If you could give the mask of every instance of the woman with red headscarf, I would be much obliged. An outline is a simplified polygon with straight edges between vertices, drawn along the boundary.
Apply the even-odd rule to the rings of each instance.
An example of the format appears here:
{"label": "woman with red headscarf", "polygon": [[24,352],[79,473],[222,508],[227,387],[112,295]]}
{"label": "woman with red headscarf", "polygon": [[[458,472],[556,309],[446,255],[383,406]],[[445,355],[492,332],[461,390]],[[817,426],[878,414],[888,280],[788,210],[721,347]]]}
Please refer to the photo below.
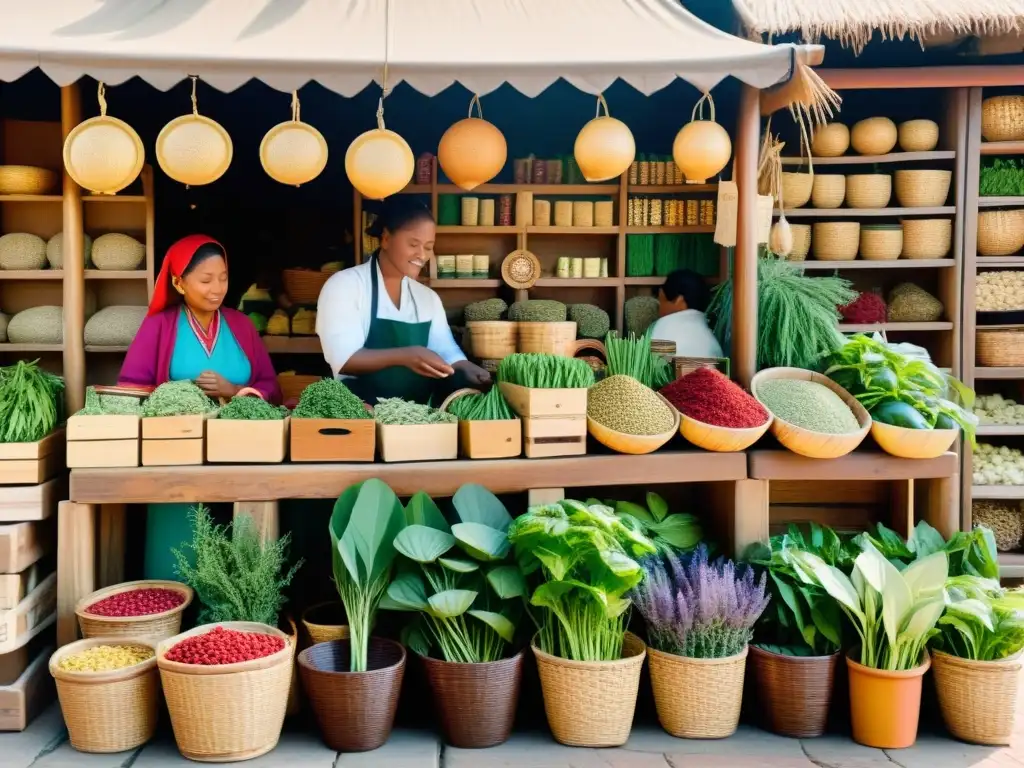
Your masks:
{"label": "woman with red headscarf", "polygon": [[[169,381],[192,380],[213,399],[229,399],[245,386],[255,388],[268,401],[278,403],[281,395],[270,358],[255,327],[244,313],[222,306],[228,287],[228,276],[225,250],[217,241],[202,235],[191,235],[178,241],[168,250],[155,285],[148,313],[128,351],[119,378],[119,384],[154,387]],[[192,528],[188,517],[189,505],[150,505],[147,522],[145,565],[146,578],[171,579],[176,577],[171,549],[176,548],[193,555],[181,545],[192,540]]]}

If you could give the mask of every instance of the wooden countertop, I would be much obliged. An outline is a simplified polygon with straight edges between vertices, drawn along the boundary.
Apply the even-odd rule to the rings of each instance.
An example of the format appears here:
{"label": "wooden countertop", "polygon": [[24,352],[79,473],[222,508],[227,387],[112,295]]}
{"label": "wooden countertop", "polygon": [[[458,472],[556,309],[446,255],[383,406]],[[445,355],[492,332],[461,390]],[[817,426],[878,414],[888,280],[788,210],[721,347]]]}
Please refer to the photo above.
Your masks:
{"label": "wooden countertop", "polygon": [[388,483],[399,496],[408,496],[420,490],[439,497],[450,496],[463,484],[479,482],[496,493],[512,493],[533,489],[728,481],[747,478],[747,453],[720,454],[694,450],[676,450],[638,456],[622,455],[595,455],[546,459],[466,460],[413,463],[230,465],[215,465],[71,470],[70,500],[90,504],[121,503],[174,503],[260,501],[298,498],[337,498],[350,484],[376,477]]}
{"label": "wooden countertop", "polygon": [[870,450],[859,450],[838,459],[809,459],[782,449],[776,450],[756,450],[748,452],[749,477],[753,479],[826,481],[831,480],[871,480],[875,481],[946,478],[955,475],[959,468],[956,454],[948,452],[935,459],[900,459],[880,451]]}

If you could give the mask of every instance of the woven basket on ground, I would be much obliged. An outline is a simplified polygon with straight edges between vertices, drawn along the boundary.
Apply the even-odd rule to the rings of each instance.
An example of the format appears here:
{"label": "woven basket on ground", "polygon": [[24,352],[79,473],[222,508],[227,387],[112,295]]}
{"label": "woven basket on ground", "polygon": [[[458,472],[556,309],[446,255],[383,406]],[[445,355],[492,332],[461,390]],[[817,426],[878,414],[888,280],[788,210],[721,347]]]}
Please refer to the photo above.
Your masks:
{"label": "woven basket on ground", "polygon": [[862,225],[860,232],[860,243],[859,250],[861,258],[868,260],[894,260],[899,258],[903,249],[904,235],[902,227],[898,225]]}
{"label": "woven basket on ground", "polygon": [[798,208],[807,204],[810,200],[813,188],[814,174],[799,172],[781,172],[782,201],[786,209]]}
{"label": "woven basket on ground", "polygon": [[921,152],[934,150],[938,143],[939,137],[939,126],[935,121],[924,119],[916,119],[903,122],[898,127],[898,140],[901,149],[908,152]]}
{"label": "woven basket on ground", "polygon": [[786,258],[791,261],[801,261],[806,260],[811,248],[811,225],[807,224],[798,224],[790,223],[790,228],[792,237],[793,245],[789,254]]}
{"label": "woven basket on ground", "polygon": [[614,661],[583,662],[564,659],[541,651],[535,644],[531,646],[537,662],[547,720],[556,741],[569,746],[596,747],[614,747],[623,745],[628,740],[634,715],[641,671],[647,648],[637,636],[627,632],[624,639],[621,659]]}
{"label": "woven basket on ground", "polygon": [[282,373],[277,376],[278,385],[281,389],[283,402],[287,403],[293,400],[297,400],[306,387],[320,380],[322,377],[318,376],[289,373]]}
{"label": "woven basket on ground", "polygon": [[[94,592],[79,601],[74,609],[84,638],[127,638],[148,640],[158,642],[177,634],[180,630],[183,611],[191,604],[194,594],[192,588],[178,582],[158,580],[141,580],[118,584]],[[99,601],[121,593],[141,589],[164,589],[179,592],[184,598],[183,602],[175,608],[156,614],[140,616],[105,616],[89,613],[88,608]]]}
{"label": "woven basket on ground", "polygon": [[938,259],[945,258],[950,252],[952,241],[952,219],[906,219],[902,221],[903,237],[903,248],[902,257],[909,259]]}
{"label": "woven basket on ground", "polygon": [[895,171],[895,192],[900,205],[904,207],[933,207],[945,205],[949,193],[952,177],[952,171],[946,170],[934,170],[902,169]]}
{"label": "woven basket on ground", "polygon": [[0,165],[0,194],[7,195],[42,195],[53,191],[57,185],[57,174],[49,169],[20,165]]}
{"label": "woven basket on ground", "polygon": [[303,612],[301,620],[311,645],[338,640],[347,640],[350,634],[343,605],[338,601],[328,601],[311,606]]}
{"label": "woven basket on ground", "polygon": [[126,668],[100,672],[73,672],[60,670],[61,659],[101,645],[121,644],[139,646],[154,650],[152,643],[140,640],[94,638],[73,642],[58,649],[49,659],[49,670],[54,679],[70,743],[77,751],[93,753],[115,753],[134,749],[149,741],[156,729],[159,714],[160,684],[155,657]]}
{"label": "woven basket on ground", "polygon": [[898,132],[895,123],[887,117],[872,117],[857,122],[853,127],[851,133],[851,144],[857,153],[863,155],[884,155],[892,151],[897,142]]}
{"label": "woven basket on ground", "polygon": [[955,738],[971,743],[989,745],[1009,745],[1014,728],[1021,667],[1020,654],[1012,658],[994,661],[973,661],[932,650],[932,666],[939,705],[946,727]]}
{"label": "woven basket on ground", "polygon": [[983,101],[981,127],[983,138],[987,141],[1015,141],[1024,140],[1024,95],[1006,95],[987,98]]}
{"label": "woven basket on ground", "polygon": [[323,286],[332,275],[318,270],[294,269],[286,269],[281,272],[286,293],[293,303],[315,305]]}
{"label": "woven basket on ground", "polygon": [[817,222],[813,224],[812,251],[815,259],[829,261],[856,259],[860,240],[860,222]]}
{"label": "woven basket on ground", "polygon": [[762,726],[773,733],[792,738],[812,738],[822,735],[826,729],[839,656],[838,651],[830,656],[817,656],[805,657],[777,654],[755,646],[750,646],[750,664],[758,697],[757,709]]}
{"label": "woven basket on ground", "polygon": [[863,209],[884,208],[888,205],[891,198],[892,188],[892,178],[887,174],[876,173],[878,174],[851,174],[846,177],[846,203],[851,208]]}
{"label": "woven basket on ground", "polygon": [[738,726],[744,683],[744,677],[748,647],[738,654],[724,658],[691,658],[649,649],[650,674],[658,720],[669,734],[678,738],[724,738],[733,734]]}
{"label": "woven basket on ground", "polygon": [[823,209],[833,209],[838,208],[842,205],[846,192],[846,177],[839,174],[815,174],[812,186],[812,194],[811,199],[813,207]]}
{"label": "woven basket on ground", "polygon": [[814,157],[837,157],[843,155],[850,146],[850,129],[842,123],[830,123],[816,130],[811,141],[811,152]]}
{"label": "woven basket on ground", "polygon": [[1024,329],[983,329],[979,328],[976,333],[976,345],[977,365],[984,367],[1017,367],[1024,366]]}
{"label": "woven basket on ground", "polygon": [[989,257],[1006,256],[1016,254],[1024,245],[1024,209],[1012,210],[984,210],[978,213],[978,223],[977,250],[980,256]]}

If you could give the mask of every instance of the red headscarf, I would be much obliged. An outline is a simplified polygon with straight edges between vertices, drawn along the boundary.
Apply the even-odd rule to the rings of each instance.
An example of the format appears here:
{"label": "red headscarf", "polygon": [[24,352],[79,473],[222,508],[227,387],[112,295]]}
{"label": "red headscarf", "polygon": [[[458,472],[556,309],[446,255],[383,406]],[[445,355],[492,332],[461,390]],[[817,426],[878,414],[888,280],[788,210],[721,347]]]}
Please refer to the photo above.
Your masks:
{"label": "red headscarf", "polygon": [[220,243],[209,236],[194,234],[180,239],[169,248],[154,286],[154,290],[148,311],[147,316],[152,316],[162,311],[171,305],[174,293],[171,281],[172,276],[180,278],[191,262],[197,251],[202,246],[208,244],[217,245],[225,254],[224,258],[226,262],[226,251]]}

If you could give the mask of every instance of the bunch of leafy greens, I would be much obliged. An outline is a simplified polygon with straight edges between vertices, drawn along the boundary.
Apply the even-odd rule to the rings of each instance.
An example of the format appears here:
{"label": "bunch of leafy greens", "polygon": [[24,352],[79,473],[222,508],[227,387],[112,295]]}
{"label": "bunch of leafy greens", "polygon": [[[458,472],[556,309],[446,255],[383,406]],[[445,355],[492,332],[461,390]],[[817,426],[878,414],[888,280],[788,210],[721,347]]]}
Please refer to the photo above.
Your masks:
{"label": "bunch of leafy greens", "polygon": [[998,556],[994,536],[991,530],[983,526],[977,526],[970,532],[956,532],[948,541],[936,530],[925,521],[920,521],[906,542],[895,532],[878,523],[873,531],[863,532],[852,539],[850,543],[857,553],[869,545],[878,551],[898,569],[937,552],[946,553],[949,563],[949,575],[953,577],[969,575],[991,580],[999,580]]}
{"label": "bunch of leafy greens", "polygon": [[607,334],[605,340],[607,363],[605,375],[609,377],[615,375],[624,375],[632,377],[648,387],[657,390],[669,384],[672,380],[671,365],[660,355],[654,354],[651,349],[651,339],[652,327],[639,337],[631,333],[628,338],[623,338],[614,330]]}
{"label": "bunch of leafy greens", "polygon": [[973,445],[978,420],[970,410],[974,402],[974,392],[953,377],[943,372],[928,359],[904,353],[904,348],[887,343],[877,336],[855,334],[824,361],[823,372],[849,392],[876,418],[899,404],[909,406],[922,416],[927,427],[945,429],[959,425]]}
{"label": "bunch of leafy greens", "polygon": [[[631,529],[642,534],[653,542],[660,552],[685,551],[696,547],[701,541],[703,532],[698,518],[692,514],[682,513],[670,513],[667,502],[659,495],[649,491],[646,495],[646,506],[626,501],[604,501],[605,505],[613,508],[617,516]],[[599,500],[589,499],[587,505],[602,504]]]}
{"label": "bunch of leafy greens", "polygon": [[508,532],[522,571],[535,584],[529,603],[541,611],[531,615],[539,629],[537,640],[540,650],[564,658],[583,661],[608,661],[620,658],[630,600],[627,594],[643,579],[643,570],[636,559],[657,552],[652,542],[623,523],[610,507],[566,500],[558,503],[533,507],[514,521]]}
{"label": "bunch of leafy greens", "polygon": [[380,607],[415,612],[419,614],[402,636],[407,646],[426,656],[436,647],[445,661],[463,663],[495,662],[506,656],[513,641],[525,594],[525,581],[517,566],[510,562],[510,545],[506,534],[513,520],[501,501],[480,485],[464,485],[456,492],[452,500],[456,523],[450,526],[436,505],[427,494],[421,492],[411,498],[406,508],[407,526],[395,536],[394,546],[401,556],[394,581],[389,586]]}
{"label": "bunch of leafy greens", "polygon": [[0,443],[34,442],[46,437],[63,418],[65,381],[39,367],[38,360],[29,362],[21,360],[12,365],[0,367]]}
{"label": "bunch of leafy greens", "polygon": [[1024,593],[1020,590],[1006,590],[1001,588],[998,581],[974,576],[954,576],[946,581],[946,609],[938,624],[939,634],[932,643],[934,647],[961,658],[979,661],[994,661],[1008,658],[1017,654],[1024,648]]}
{"label": "bunch of leafy greens", "polygon": [[215,525],[207,507],[201,504],[189,511],[194,527],[193,541],[182,549],[193,550],[195,566],[183,550],[172,549],[178,575],[195,590],[201,604],[199,624],[232,621],[248,621],[277,626],[279,613],[286,600],[283,590],[290,584],[301,564],[301,559],[285,572],[290,538],[290,533],[274,541],[264,541],[250,515],[240,515],[228,526]]}
{"label": "bunch of leafy greens", "polygon": [[984,197],[991,196],[1011,197],[1024,195],[1024,163],[1017,159],[994,158],[980,169],[979,186],[979,194]]}
{"label": "bunch of leafy greens", "polygon": [[157,387],[143,403],[142,410],[144,417],[155,417],[181,415],[192,415],[208,413],[216,409],[215,403],[196,385],[190,381],[168,381]]}
{"label": "bunch of leafy greens", "polygon": [[406,526],[405,510],[393,491],[379,479],[371,479],[347,488],[335,503],[329,526],[332,548],[332,560],[334,579],[349,622],[351,655],[350,672],[367,672],[367,655],[369,640],[379,604],[391,580],[392,568],[396,553],[394,543],[397,536]]}

